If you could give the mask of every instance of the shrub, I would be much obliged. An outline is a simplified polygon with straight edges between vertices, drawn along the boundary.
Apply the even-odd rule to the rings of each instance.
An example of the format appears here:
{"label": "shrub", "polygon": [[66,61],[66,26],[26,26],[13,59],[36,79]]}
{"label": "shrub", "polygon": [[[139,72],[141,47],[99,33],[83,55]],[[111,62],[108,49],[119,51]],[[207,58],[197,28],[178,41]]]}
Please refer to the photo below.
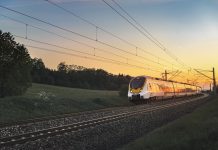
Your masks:
{"label": "shrub", "polygon": [[119,92],[119,96],[123,97],[127,97],[128,91],[128,85],[127,84],[123,84],[120,89]]}

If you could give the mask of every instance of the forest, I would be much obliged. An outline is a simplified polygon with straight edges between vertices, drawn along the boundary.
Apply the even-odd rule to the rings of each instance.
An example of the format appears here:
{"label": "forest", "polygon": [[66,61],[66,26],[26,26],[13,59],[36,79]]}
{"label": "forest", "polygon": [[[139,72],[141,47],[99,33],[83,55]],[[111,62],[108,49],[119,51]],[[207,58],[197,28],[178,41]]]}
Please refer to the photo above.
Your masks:
{"label": "forest", "polygon": [[106,90],[119,90],[123,85],[127,85],[129,82],[131,78],[131,76],[122,74],[116,75],[109,73],[106,71],[101,69],[87,68],[86,68],[82,66],[73,65],[69,65],[64,62],[60,62],[55,70],[53,69],[46,68],[42,59],[35,58],[33,59],[32,60],[32,68],[31,72],[32,82],[39,83],[54,85],[61,86],[77,88],[91,89]]}
{"label": "forest", "polygon": [[31,58],[27,48],[22,44],[15,41],[13,36],[8,32],[2,32],[0,29],[0,97],[10,96],[17,95],[21,95],[25,93],[27,89],[31,86],[32,82],[53,85],[69,87],[78,88],[88,89],[107,90],[118,90],[122,87],[127,86],[131,77],[127,75],[120,74],[118,75],[114,75],[102,69],[86,68],[82,66],[73,65],[69,65],[64,62],[60,62],[57,67],[57,69],[51,69],[46,67],[42,59],[38,58]]}

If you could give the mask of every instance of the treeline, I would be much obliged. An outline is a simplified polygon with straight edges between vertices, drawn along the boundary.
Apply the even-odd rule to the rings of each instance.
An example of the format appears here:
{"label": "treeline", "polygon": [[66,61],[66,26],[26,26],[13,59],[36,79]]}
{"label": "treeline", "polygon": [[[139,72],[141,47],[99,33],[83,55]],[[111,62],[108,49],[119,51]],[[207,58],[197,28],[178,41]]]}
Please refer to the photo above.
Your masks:
{"label": "treeline", "polygon": [[120,95],[126,96],[129,82],[131,77],[122,74],[116,75],[109,73],[104,70],[100,69],[86,68],[81,66],[73,65],[68,65],[62,62],[57,66],[57,70],[46,68],[42,60],[37,58],[32,59],[24,45],[20,44],[15,41],[13,36],[8,32],[3,33],[0,29],[0,98],[2,97],[16,95],[22,95],[30,87],[32,82],[47,84],[63,86],[69,87],[90,89],[111,90],[117,90],[121,89]]}
{"label": "treeline", "polygon": [[54,85],[70,87],[79,88],[89,89],[110,90],[119,90],[123,85],[127,85],[129,82],[131,78],[130,76],[121,74],[117,75],[114,75],[104,70],[100,69],[86,68],[81,66],[73,65],[68,65],[63,62],[62,62],[57,66],[57,70],[53,70],[45,67],[44,63],[43,63],[42,59],[34,58],[32,61],[32,69],[31,74],[32,78],[32,82],[39,83]]}
{"label": "treeline", "polygon": [[116,90],[120,89],[122,85],[127,85],[131,77],[120,74],[121,75],[114,75],[107,72],[101,69],[86,68],[81,66],[73,65],[68,65],[62,62],[57,66],[57,70],[53,70],[45,67],[45,66],[42,60],[43,59],[31,58],[27,49],[24,45],[20,44],[15,41],[13,36],[8,32],[3,33],[0,29],[0,98],[2,97],[16,95],[22,95],[30,87],[32,82],[62,86],[80,88],[90,89],[111,90]]}

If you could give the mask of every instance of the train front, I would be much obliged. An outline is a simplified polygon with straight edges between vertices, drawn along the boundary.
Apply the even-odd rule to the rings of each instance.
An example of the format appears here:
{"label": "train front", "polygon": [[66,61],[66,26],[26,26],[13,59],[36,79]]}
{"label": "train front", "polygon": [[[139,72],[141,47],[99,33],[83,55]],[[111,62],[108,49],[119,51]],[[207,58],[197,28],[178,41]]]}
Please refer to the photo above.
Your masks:
{"label": "train front", "polygon": [[147,88],[146,83],[146,77],[144,76],[139,76],[134,78],[130,81],[129,86],[128,95],[128,99],[131,101],[134,101],[141,100],[149,98],[147,93],[146,86]]}

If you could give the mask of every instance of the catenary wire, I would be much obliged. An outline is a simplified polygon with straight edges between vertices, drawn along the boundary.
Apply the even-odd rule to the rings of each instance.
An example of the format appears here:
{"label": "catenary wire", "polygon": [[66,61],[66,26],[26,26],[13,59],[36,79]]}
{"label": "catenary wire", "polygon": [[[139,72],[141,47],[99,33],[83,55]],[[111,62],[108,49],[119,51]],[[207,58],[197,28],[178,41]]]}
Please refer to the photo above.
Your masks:
{"label": "catenary wire", "polygon": [[37,43],[43,44],[45,45],[52,46],[58,48],[64,49],[68,51],[71,51],[82,54],[92,56],[99,58],[104,59],[111,61],[116,61],[118,63],[125,64],[129,64],[130,66],[134,66],[138,68],[141,68],[148,69],[155,72],[162,72],[160,71],[146,67],[142,67],[137,65],[132,64],[120,61],[119,61],[112,59],[101,56],[94,55],[89,53],[83,52],[76,50],[64,47],[49,43],[36,40],[20,36],[14,34],[13,36],[19,38],[30,41]]}
{"label": "catenary wire", "polygon": [[141,30],[133,23],[127,18],[122,14],[115,8],[107,2],[104,0],[102,0],[105,4],[111,8],[111,9],[125,20],[137,30],[143,35],[147,38],[152,42],[166,53],[177,62],[182,66],[184,67],[184,63],[179,61],[179,59],[174,55],[166,48],[162,46],[163,45],[158,43],[161,43],[154,40],[154,39],[149,36]]}
{"label": "catenary wire", "polygon": [[[25,46],[38,49],[45,51],[53,52],[61,54],[69,55],[78,57],[88,59],[99,61],[102,61],[115,64],[120,65],[128,66],[132,67],[136,68],[135,67],[140,69],[147,70],[155,72],[160,72],[162,71],[155,70],[148,68],[135,65],[122,62],[116,61],[117,60],[112,60],[107,58],[101,57],[103,58],[95,58],[87,56],[83,56],[70,53],[60,51],[46,48],[38,47],[39,46],[34,46],[26,44],[24,44]],[[96,57],[95,55],[94,57]]]}
{"label": "catenary wire", "polygon": [[101,27],[86,19],[71,11],[63,7],[56,3],[49,0],[43,0],[46,1],[51,4],[59,8],[68,13],[81,20],[94,27],[114,37],[127,44],[134,47],[135,48],[137,48],[141,50],[141,51],[146,53],[156,58],[166,62],[172,65],[173,63],[165,59],[159,57],[144,49],[139,47],[140,46],[137,46],[134,44],[122,38],[107,30],[102,27]]}
{"label": "catenary wire", "polygon": [[[99,41],[97,41],[94,39],[92,38],[81,34],[70,30],[65,28],[63,28],[59,26],[53,24],[45,21],[38,18],[34,17],[31,16],[15,10],[1,5],[0,6],[1,7],[8,10],[21,15],[25,16],[34,20],[36,20],[40,22],[51,26],[62,30],[79,36],[90,40],[92,41],[96,41],[96,42],[101,43],[103,45],[116,49],[121,51],[135,56],[135,54],[125,50],[117,47],[98,40]],[[160,63],[144,57],[142,56],[136,55],[141,58],[152,62],[160,65],[164,66],[164,65]]]}

